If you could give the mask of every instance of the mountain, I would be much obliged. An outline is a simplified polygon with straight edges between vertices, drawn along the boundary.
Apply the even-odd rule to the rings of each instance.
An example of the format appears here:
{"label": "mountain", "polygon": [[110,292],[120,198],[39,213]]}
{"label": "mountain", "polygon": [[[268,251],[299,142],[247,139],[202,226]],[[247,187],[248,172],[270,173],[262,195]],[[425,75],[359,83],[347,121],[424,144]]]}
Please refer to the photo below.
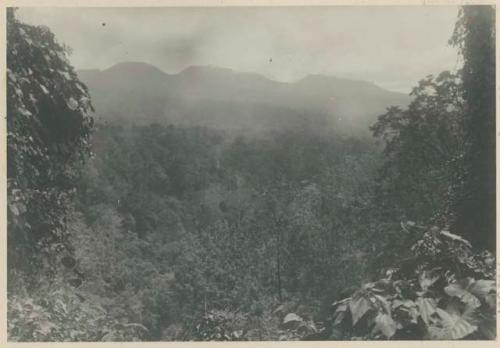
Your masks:
{"label": "mountain", "polygon": [[255,73],[243,73],[223,68],[204,66],[192,66],[176,74],[168,74],[149,64],[136,62],[126,62],[117,64],[106,70],[78,70],[79,77],[89,88],[98,118],[107,121],[118,121],[138,124],[156,122],[167,122],[177,124],[206,126],[230,131],[257,132],[286,129],[307,128],[319,131],[332,130],[351,135],[362,133],[367,134],[368,128],[387,107],[392,105],[405,106],[409,103],[409,97],[404,94],[388,91],[372,83],[320,75],[310,75],[294,83],[277,82]]}

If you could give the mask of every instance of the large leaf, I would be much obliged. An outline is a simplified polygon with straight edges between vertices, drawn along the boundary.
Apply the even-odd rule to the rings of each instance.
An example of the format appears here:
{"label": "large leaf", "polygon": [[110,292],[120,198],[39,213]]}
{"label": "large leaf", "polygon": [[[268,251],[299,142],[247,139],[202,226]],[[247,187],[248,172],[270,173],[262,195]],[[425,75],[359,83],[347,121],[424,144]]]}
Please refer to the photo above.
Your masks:
{"label": "large leaf", "polygon": [[495,294],[489,294],[485,297],[485,301],[487,305],[488,305],[490,309],[496,310],[496,300],[497,298]]}
{"label": "large leaf", "polygon": [[464,289],[464,284],[458,283],[454,283],[449,285],[444,289],[446,293],[450,296],[459,298],[463,302],[468,306],[472,308],[478,308],[481,304],[479,300],[465,288]]}
{"label": "large leaf", "polygon": [[351,312],[353,323],[354,326],[358,321],[360,319],[371,309],[371,305],[370,301],[363,296],[361,295],[360,295],[354,298],[353,298],[349,304],[349,307]]}
{"label": "large leaf", "polygon": [[460,339],[465,337],[471,334],[477,330],[477,326],[472,324],[466,319],[468,317],[461,315],[457,310],[450,311],[446,311],[440,308],[436,308],[436,312],[441,319],[442,323],[442,328],[438,333],[437,339]]}
{"label": "large leaf", "polygon": [[397,326],[396,322],[394,321],[390,315],[382,313],[380,313],[376,316],[375,321],[375,326],[372,333],[381,332],[388,338],[390,338],[395,334]]}
{"label": "large leaf", "polygon": [[337,308],[336,309],[334,315],[334,319],[333,326],[336,326],[340,324],[344,319],[346,315],[346,313],[348,309],[348,303],[351,299],[352,298],[348,298],[341,301],[337,301],[332,305]]}
{"label": "large leaf", "polygon": [[468,289],[472,294],[480,298],[486,298],[486,297],[490,292],[495,291],[495,281],[493,280],[477,280],[470,285]]}
{"label": "large leaf", "polygon": [[333,308],[336,308],[337,311],[340,311],[344,310],[344,312],[347,308],[347,304],[351,301],[351,298],[350,297],[337,301],[335,301],[332,305]]}
{"label": "large leaf", "polygon": [[341,324],[344,319],[346,315],[346,313],[345,311],[341,311],[339,312],[335,312],[334,317],[333,326],[337,326]]}
{"label": "large leaf", "polygon": [[425,292],[438,280],[440,276],[438,275],[434,275],[433,277],[432,271],[423,271],[423,272],[419,274],[419,282],[421,289]]}
{"label": "large leaf", "polygon": [[284,317],[283,322],[285,324],[286,324],[290,322],[301,322],[303,319],[301,317],[294,313],[289,313]]}
{"label": "large leaf", "polygon": [[392,302],[392,307],[395,308],[402,306],[406,308],[414,308],[416,305],[416,303],[410,300],[401,300],[397,299],[393,301]]}
{"label": "large leaf", "polygon": [[301,317],[294,313],[289,313],[284,317],[283,322],[283,327],[286,328],[290,328],[295,327],[300,324],[304,320]]}
{"label": "large leaf", "polygon": [[421,317],[425,324],[428,326],[431,320],[431,315],[436,312],[436,304],[434,300],[429,298],[425,298],[419,297],[416,301],[416,303],[420,312]]}
{"label": "large leaf", "polygon": [[388,301],[382,296],[375,294],[374,296],[383,307],[386,313],[390,315],[391,313],[391,307]]}
{"label": "large leaf", "polygon": [[472,247],[469,241],[466,240],[460,236],[457,235],[449,232],[447,231],[441,231],[440,234],[452,240],[460,242],[463,244],[467,245],[468,247],[472,248]]}

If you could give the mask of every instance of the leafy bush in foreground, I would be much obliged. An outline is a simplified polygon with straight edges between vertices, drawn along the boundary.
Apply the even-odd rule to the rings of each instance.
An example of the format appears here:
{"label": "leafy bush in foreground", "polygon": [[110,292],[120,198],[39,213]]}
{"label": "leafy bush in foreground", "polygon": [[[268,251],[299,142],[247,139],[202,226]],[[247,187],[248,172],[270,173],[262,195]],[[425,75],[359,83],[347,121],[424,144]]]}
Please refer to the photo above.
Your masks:
{"label": "leafy bush in foreground", "polygon": [[8,331],[9,341],[19,342],[36,341],[135,341],[141,339],[147,330],[144,326],[139,324],[122,322],[112,318],[100,303],[98,298],[84,297],[71,288],[63,284],[59,284],[48,287],[44,287],[29,295],[27,293],[13,295],[8,302]]}
{"label": "leafy bush in foreground", "polygon": [[[436,339],[440,340],[459,339],[495,339],[496,315],[495,260],[491,253],[473,254],[470,243],[464,239],[449,232],[435,228],[426,229],[421,239],[414,244],[411,250],[415,256],[403,261],[398,268],[387,269],[385,277],[375,282],[367,283],[349,297],[333,303],[334,311],[331,322],[331,339]],[[421,228],[409,223],[406,227],[416,230]]]}

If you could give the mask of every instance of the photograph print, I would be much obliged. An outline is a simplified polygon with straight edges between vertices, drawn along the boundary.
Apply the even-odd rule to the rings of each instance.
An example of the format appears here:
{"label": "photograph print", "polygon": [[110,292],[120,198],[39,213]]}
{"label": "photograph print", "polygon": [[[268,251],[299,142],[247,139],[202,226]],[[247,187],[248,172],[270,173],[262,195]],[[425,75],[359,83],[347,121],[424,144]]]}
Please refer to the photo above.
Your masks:
{"label": "photograph print", "polygon": [[9,342],[291,341],[497,340],[496,250],[495,5],[395,6],[142,7],[138,0],[135,7],[6,7],[6,114],[7,302],[7,338]]}

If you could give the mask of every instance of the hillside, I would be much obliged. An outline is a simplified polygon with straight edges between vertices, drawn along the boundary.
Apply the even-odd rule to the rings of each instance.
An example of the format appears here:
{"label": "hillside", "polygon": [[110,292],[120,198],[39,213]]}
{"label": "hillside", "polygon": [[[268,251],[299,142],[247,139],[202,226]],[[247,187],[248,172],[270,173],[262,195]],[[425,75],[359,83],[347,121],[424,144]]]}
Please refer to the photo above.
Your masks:
{"label": "hillside", "polygon": [[[462,6],[450,41],[459,51],[460,70],[446,70],[414,82],[409,106],[401,108],[387,106],[406,104],[410,98],[383,89],[371,83],[313,74],[293,83],[276,82],[255,73],[243,73],[221,68],[193,66],[171,75],[149,64],[124,62],[107,69],[76,72],[67,56],[72,51],[47,27],[22,23],[14,8],[7,8],[5,206],[6,285],[4,341],[14,342],[315,341],[487,341],[497,340],[497,300],[496,113],[495,8],[490,6]],[[254,53],[267,64],[267,52],[246,44],[266,40],[237,34],[241,49],[224,48],[225,34],[213,42],[184,26],[191,17],[198,30],[234,29],[242,23],[224,10],[218,22],[199,25],[208,10],[189,17],[184,9],[157,16],[159,9],[93,10],[94,18],[80,7],[73,15],[40,11],[38,18],[60,16],[75,36],[68,45],[87,39],[89,61],[157,52],[171,61],[174,54],[200,55],[207,46],[239,65]],[[428,50],[406,37],[390,15],[386,33],[369,40],[364,29],[375,25],[360,26],[359,43],[347,39],[344,22],[325,28],[347,45],[331,45],[333,55],[306,64],[307,59],[325,49],[325,37],[318,36],[317,51],[299,47],[292,52],[302,66],[334,66],[349,77],[353,70],[368,72],[373,68],[387,81],[405,69],[430,68],[426,57],[437,58],[438,48]],[[312,32],[301,33],[284,25],[285,16],[272,16],[262,32],[273,40],[308,41]],[[417,56],[418,62],[393,57],[406,67],[367,55],[358,63],[356,44],[374,53],[374,43],[385,58],[384,41]],[[137,48],[124,42],[136,30],[140,44]],[[422,42],[434,33],[415,26]],[[103,38],[92,37],[92,17]],[[291,21],[317,23],[308,15]],[[402,74],[397,79],[409,87],[410,78]],[[127,54],[111,42],[121,39]],[[283,72],[294,73],[290,65],[282,65]],[[85,25],[74,25],[84,15]],[[128,16],[140,12],[142,20]]]}
{"label": "hillside", "polygon": [[351,135],[364,132],[388,106],[396,105],[406,106],[410,98],[403,94],[385,90],[369,82],[343,79],[319,75],[311,75],[294,83],[285,83],[273,81],[254,73],[242,73],[223,68],[200,66],[192,66],[177,74],[167,74],[149,64],[134,62],[118,63],[107,70],[79,70],[78,75],[88,86],[99,118],[108,121],[118,120],[140,124],[166,121],[170,123],[189,125],[200,125],[219,129],[255,132],[306,127],[315,130],[332,130]]}

